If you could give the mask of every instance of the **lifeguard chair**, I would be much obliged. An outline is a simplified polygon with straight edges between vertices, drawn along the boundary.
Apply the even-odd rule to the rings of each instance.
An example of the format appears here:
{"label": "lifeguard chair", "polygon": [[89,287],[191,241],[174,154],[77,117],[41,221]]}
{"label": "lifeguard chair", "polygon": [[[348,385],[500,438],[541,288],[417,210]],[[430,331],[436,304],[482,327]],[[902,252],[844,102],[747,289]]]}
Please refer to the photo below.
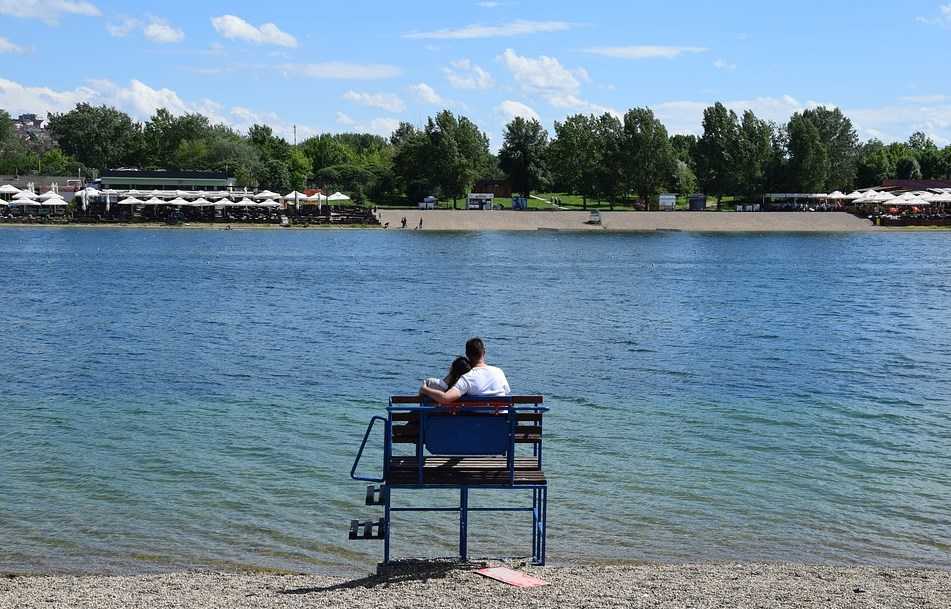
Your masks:
{"label": "lifeguard chair", "polygon": [[[366,488],[366,505],[383,507],[383,516],[377,520],[351,520],[349,535],[350,540],[383,540],[382,572],[390,565],[391,514],[395,512],[459,512],[459,559],[468,561],[468,515],[469,511],[488,512],[529,512],[531,516],[531,562],[536,565],[545,564],[548,483],[543,470],[542,438],[544,406],[542,396],[514,396],[497,398],[465,399],[449,406],[441,406],[419,396],[392,396],[389,401],[386,417],[374,416],[370,420],[351,470],[351,479],[374,483]],[[428,489],[459,489],[459,507],[407,507],[395,505],[395,496],[404,492]],[[484,489],[516,491],[531,495],[531,507],[469,507],[469,492]],[[384,424],[384,445],[381,477],[359,476],[357,472],[365,447],[376,422]],[[396,446],[412,445],[414,451],[403,450],[397,455]]]}

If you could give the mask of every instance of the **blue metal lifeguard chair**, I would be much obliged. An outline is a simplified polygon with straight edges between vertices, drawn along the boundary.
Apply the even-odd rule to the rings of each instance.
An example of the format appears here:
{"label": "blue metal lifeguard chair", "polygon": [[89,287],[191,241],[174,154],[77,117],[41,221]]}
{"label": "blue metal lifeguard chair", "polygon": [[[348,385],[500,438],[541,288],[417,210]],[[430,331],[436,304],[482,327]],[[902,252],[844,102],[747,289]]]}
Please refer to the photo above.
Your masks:
{"label": "blue metal lifeguard chair", "polygon": [[[382,568],[390,567],[391,513],[396,512],[459,512],[459,559],[468,561],[468,512],[531,512],[532,538],[531,562],[536,565],[545,564],[548,483],[543,470],[542,436],[543,414],[548,411],[541,396],[514,396],[497,398],[467,399],[449,406],[440,406],[420,396],[392,396],[389,401],[386,417],[374,416],[370,420],[351,470],[351,479],[375,483],[366,489],[366,505],[383,507],[383,517],[377,520],[351,520],[349,536],[351,540],[382,540],[384,545]],[[394,490],[460,489],[459,507],[403,507],[394,505]],[[469,491],[483,489],[518,491],[531,494],[531,507],[469,507]],[[381,478],[356,475],[359,464],[374,425],[378,421],[384,423],[384,446]],[[416,450],[411,454],[395,454],[394,446],[412,444]],[[524,455],[516,455],[518,445],[531,445],[521,451]]]}

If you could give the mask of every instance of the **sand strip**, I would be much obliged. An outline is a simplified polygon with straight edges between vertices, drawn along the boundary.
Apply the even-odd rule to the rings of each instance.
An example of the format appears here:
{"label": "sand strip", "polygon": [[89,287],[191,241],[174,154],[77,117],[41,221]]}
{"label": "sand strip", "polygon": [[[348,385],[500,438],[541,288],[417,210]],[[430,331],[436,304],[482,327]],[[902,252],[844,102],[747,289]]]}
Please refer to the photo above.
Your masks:
{"label": "sand strip", "polygon": [[156,609],[175,607],[206,608],[294,607],[456,609],[475,607],[508,608],[544,607],[639,608],[833,607],[840,608],[947,608],[951,602],[951,571],[763,564],[725,564],[669,565],[648,564],[631,566],[528,568],[522,570],[548,581],[549,585],[522,591],[464,570],[437,568],[407,570],[386,581],[373,577],[352,580],[306,575],[192,573],[122,577],[0,577],[0,609],[48,607],[122,608],[141,607]]}
{"label": "sand strip", "polygon": [[407,230],[414,229],[423,219],[423,230],[456,231],[501,230],[622,231],[656,231],[673,230],[697,232],[855,232],[879,230],[869,220],[839,212],[810,213],[800,212],[741,213],[729,212],[601,212],[602,222],[600,226],[588,224],[590,213],[581,211],[523,212],[510,211],[394,210],[379,210],[380,223],[389,223],[389,229],[400,229],[402,217],[407,219]]}

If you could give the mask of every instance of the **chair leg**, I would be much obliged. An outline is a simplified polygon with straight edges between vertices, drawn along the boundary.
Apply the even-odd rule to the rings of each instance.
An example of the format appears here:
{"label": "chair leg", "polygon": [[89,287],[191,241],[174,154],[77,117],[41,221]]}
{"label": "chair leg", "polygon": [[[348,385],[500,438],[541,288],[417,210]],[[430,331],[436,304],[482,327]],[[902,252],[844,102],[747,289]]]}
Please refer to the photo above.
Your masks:
{"label": "chair leg", "polygon": [[381,491],[382,497],[384,504],[384,560],[383,562],[384,566],[389,566],[390,560],[390,556],[391,510],[391,494],[389,484],[384,484]]}
{"label": "chair leg", "polygon": [[538,489],[532,488],[532,495],[532,560],[533,564],[538,562],[539,555],[538,548],[538,524],[539,520],[538,505]]}
{"label": "chair leg", "polygon": [[460,490],[459,535],[459,551],[460,559],[464,562],[468,560],[467,541],[468,515],[468,488],[463,486]]}
{"label": "chair leg", "polygon": [[539,565],[544,565],[546,560],[547,516],[547,492],[548,490],[547,485],[541,488],[542,502],[541,511],[542,515],[541,522],[541,553]]}

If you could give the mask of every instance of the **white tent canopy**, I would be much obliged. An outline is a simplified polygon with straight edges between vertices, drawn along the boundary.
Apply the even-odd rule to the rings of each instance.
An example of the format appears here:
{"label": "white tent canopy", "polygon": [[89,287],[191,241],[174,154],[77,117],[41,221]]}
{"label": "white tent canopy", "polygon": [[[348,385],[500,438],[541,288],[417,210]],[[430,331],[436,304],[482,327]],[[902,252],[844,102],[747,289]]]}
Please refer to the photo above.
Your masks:
{"label": "white tent canopy", "polygon": [[328,200],[327,196],[320,193],[315,193],[314,195],[308,196],[305,200],[309,202],[324,202]]}
{"label": "white tent canopy", "polygon": [[348,196],[338,191],[326,198],[329,201],[347,201],[352,200]]}
{"label": "white tent canopy", "polygon": [[846,198],[846,195],[840,191],[837,190],[829,194],[827,198],[835,200],[840,200]]}
{"label": "white tent canopy", "polygon": [[35,201],[30,198],[18,198],[14,197],[14,200],[10,204],[10,206],[17,207],[29,207],[33,206],[38,207],[42,206],[42,203]]}
{"label": "white tent canopy", "polygon": [[65,206],[69,205],[64,199],[60,197],[61,198],[52,198],[45,201],[42,204],[46,206]]}
{"label": "white tent canopy", "polygon": [[190,206],[191,204],[190,202],[181,197],[177,197],[167,202],[168,205],[179,206]]}
{"label": "white tent canopy", "polygon": [[272,199],[268,199],[259,203],[258,206],[262,207],[273,208],[278,208],[282,205]]}
{"label": "white tent canopy", "polygon": [[213,203],[202,197],[201,197],[191,202],[192,206],[203,207],[213,205]]}
{"label": "white tent canopy", "polygon": [[239,206],[256,206],[257,204],[252,200],[246,197],[235,203]]}
{"label": "white tent canopy", "polygon": [[280,194],[267,190],[266,190],[256,193],[258,194],[253,195],[253,198],[261,200],[264,200],[280,198]]}
{"label": "white tent canopy", "polygon": [[285,201],[303,201],[307,199],[307,195],[299,192],[295,190],[287,194],[282,197]]}
{"label": "white tent canopy", "polygon": [[165,205],[166,203],[165,201],[157,197],[154,196],[143,202],[143,204],[148,205]]}
{"label": "white tent canopy", "polygon": [[8,184],[3,184],[5,185],[0,186],[0,194],[15,194],[20,192],[20,189],[12,185]]}
{"label": "white tent canopy", "polygon": [[23,190],[13,196],[13,200],[29,200],[36,199],[38,196],[34,193],[28,190]]}
{"label": "white tent canopy", "polygon": [[64,198],[55,191],[50,190],[39,196],[38,199],[41,201],[48,201],[52,199],[58,199],[62,200]]}
{"label": "white tent canopy", "polygon": [[145,203],[141,200],[134,197],[128,197],[121,200],[116,204],[121,205],[141,205]]}

